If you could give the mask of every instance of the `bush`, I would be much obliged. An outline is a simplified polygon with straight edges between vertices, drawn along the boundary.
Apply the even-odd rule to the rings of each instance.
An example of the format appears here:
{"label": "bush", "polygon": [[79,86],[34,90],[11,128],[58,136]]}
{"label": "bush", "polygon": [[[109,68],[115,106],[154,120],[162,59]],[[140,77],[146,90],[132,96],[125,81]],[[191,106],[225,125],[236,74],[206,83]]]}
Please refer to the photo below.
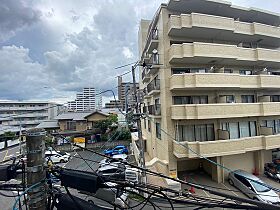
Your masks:
{"label": "bush", "polygon": [[114,140],[131,140],[131,132],[128,130],[120,130],[122,131],[117,130],[113,133],[114,137]]}

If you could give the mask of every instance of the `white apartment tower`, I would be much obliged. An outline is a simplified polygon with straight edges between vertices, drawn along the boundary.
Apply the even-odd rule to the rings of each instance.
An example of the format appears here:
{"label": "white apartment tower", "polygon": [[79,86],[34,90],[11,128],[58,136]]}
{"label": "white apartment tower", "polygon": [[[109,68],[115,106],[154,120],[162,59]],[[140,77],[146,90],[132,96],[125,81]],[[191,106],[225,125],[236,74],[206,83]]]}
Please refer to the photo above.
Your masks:
{"label": "white apartment tower", "polygon": [[91,110],[100,110],[102,107],[102,95],[100,94],[100,90],[97,89],[92,87],[86,87],[88,88],[83,88],[83,91],[76,94],[76,98],[75,101],[72,101],[68,102],[68,109],[70,110],[79,112]]}

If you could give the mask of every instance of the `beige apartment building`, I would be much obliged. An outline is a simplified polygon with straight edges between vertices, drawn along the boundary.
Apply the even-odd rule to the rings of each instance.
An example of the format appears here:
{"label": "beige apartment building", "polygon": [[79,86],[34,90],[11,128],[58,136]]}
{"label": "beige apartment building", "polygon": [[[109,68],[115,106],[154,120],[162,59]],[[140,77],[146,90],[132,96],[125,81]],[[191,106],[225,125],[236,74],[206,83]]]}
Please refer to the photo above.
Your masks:
{"label": "beige apartment building", "polygon": [[166,4],[162,4],[151,21],[145,20],[141,21],[139,32],[139,49],[141,61],[145,63],[144,67],[140,67],[140,89],[143,89],[145,94],[142,108],[148,115],[142,122],[143,133],[146,144],[146,150],[149,156],[154,159],[158,170],[165,174],[181,178],[181,174],[187,171],[202,169],[218,182],[223,182],[227,177],[228,171],[201,157],[205,157],[210,160],[230,169],[242,169],[252,173],[262,173],[264,164],[272,160],[272,150],[280,148],[280,19],[279,14],[258,9],[245,8],[233,5],[229,2],[216,0],[171,0]]}

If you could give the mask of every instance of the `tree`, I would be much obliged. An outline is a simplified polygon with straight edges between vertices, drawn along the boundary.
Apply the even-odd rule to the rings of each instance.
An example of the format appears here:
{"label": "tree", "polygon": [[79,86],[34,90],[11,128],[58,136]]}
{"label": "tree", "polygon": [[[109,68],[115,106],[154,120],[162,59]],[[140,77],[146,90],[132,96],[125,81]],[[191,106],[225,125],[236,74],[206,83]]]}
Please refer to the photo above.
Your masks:
{"label": "tree", "polygon": [[102,134],[106,133],[107,129],[112,125],[112,121],[110,119],[106,119],[104,120],[100,120],[96,122],[95,121],[94,128],[99,129],[100,129],[101,133]]}
{"label": "tree", "polygon": [[118,123],[118,118],[117,114],[110,114],[108,118],[112,123]]}

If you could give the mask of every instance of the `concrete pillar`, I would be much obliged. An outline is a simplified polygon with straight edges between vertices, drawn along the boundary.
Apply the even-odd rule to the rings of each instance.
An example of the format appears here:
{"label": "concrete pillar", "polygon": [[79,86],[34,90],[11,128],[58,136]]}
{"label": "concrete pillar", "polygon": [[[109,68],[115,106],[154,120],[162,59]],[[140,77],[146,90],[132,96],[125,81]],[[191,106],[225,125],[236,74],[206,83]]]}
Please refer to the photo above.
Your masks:
{"label": "concrete pillar", "polygon": [[260,150],[255,152],[254,153],[255,169],[254,167],[253,172],[258,172],[256,173],[263,174],[264,172],[264,150]]}
{"label": "concrete pillar", "polygon": [[[220,183],[224,182],[224,173],[223,168],[217,165],[214,165],[213,163],[212,168],[212,180],[217,181],[215,182]],[[215,157],[215,162],[218,164],[223,165],[222,156],[220,157]]]}

